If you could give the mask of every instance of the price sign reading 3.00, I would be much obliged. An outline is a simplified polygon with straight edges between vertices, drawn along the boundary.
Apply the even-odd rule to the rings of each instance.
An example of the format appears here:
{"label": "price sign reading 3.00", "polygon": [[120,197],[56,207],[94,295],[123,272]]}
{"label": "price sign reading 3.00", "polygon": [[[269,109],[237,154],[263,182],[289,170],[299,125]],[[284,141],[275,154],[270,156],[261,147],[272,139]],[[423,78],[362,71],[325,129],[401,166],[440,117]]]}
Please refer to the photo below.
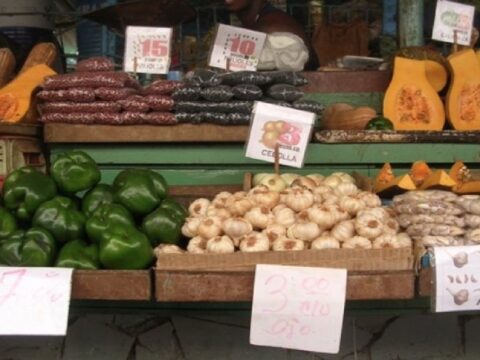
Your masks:
{"label": "price sign reading 3.00", "polygon": [[128,26],[126,32],[126,40],[124,64],[124,70],[128,72],[148,73],[157,74],[164,74],[168,73],[170,65],[170,48],[172,33],[172,28],[166,28]]}
{"label": "price sign reading 3.00", "polygon": [[218,28],[214,44],[211,50],[209,61],[209,66],[235,71],[248,70],[256,70],[259,58],[266,39],[266,34],[241,28],[220,24]]}

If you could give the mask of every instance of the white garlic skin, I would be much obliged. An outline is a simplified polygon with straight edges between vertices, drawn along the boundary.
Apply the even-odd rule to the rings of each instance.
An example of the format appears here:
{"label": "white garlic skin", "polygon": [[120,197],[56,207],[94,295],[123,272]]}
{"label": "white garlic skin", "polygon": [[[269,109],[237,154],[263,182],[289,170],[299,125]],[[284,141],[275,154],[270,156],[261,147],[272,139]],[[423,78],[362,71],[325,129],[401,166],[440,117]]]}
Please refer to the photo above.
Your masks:
{"label": "white garlic skin", "polygon": [[306,222],[304,223],[297,223],[288,228],[287,233],[287,237],[293,239],[297,239],[305,241],[312,241],[320,235],[321,231],[317,224],[312,222]]}
{"label": "white garlic skin", "polygon": [[205,217],[188,217],[183,225],[181,230],[183,235],[187,237],[192,238],[198,235],[198,227],[201,222],[204,218]]}
{"label": "white garlic skin", "polygon": [[235,249],[233,242],[228,236],[225,235],[221,236],[217,236],[212,238],[208,240],[206,246],[207,252],[212,253],[224,254],[227,253],[232,253],[236,250]]}
{"label": "white garlic skin", "polygon": [[233,239],[239,238],[243,236],[247,235],[253,231],[252,225],[246,220],[242,218],[237,217],[235,218],[229,218],[223,221],[222,226],[223,231],[225,234]]}
{"label": "white garlic skin", "polygon": [[294,211],[299,212],[308,208],[313,205],[314,201],[314,197],[311,191],[307,189],[296,188],[285,196],[285,204]]}
{"label": "white garlic skin", "polygon": [[341,247],[340,243],[337,239],[332,236],[322,236],[312,241],[311,244],[310,248],[313,250],[333,249],[337,249]]}
{"label": "white garlic skin", "polygon": [[265,234],[261,233],[255,233],[257,234],[246,235],[241,241],[239,247],[241,252],[259,252],[268,251],[270,248],[270,242],[268,238]]}
{"label": "white garlic skin", "polygon": [[296,222],[296,215],[294,211],[286,206],[282,208],[279,208],[280,204],[279,206],[275,207],[273,212],[274,216],[274,222],[281,225],[285,227],[288,227],[292,225]]}
{"label": "white garlic skin", "polygon": [[310,220],[318,225],[320,229],[327,230],[331,228],[336,224],[337,220],[336,214],[327,207],[323,206],[314,205],[307,210],[308,217]]}
{"label": "white garlic skin", "polygon": [[199,236],[197,236],[189,240],[187,247],[187,252],[195,254],[201,254],[206,253],[206,248],[207,240]]}
{"label": "white garlic skin", "polygon": [[181,249],[179,246],[172,244],[159,244],[154,250],[154,254],[158,257],[159,254],[181,254],[185,253],[185,250]]}
{"label": "white garlic skin", "polygon": [[383,233],[383,225],[381,221],[377,217],[370,215],[364,215],[358,216],[355,220],[355,230],[359,235],[369,239],[373,239],[379,236]]}
{"label": "white garlic skin", "polygon": [[303,250],[305,249],[305,245],[303,241],[299,240],[283,238],[278,238],[280,239],[275,240],[272,245],[272,250],[275,251],[298,251]]}
{"label": "white garlic skin", "polygon": [[222,219],[221,219],[217,217],[205,217],[200,223],[197,229],[197,234],[202,237],[206,239],[209,239],[223,234],[222,226]]}
{"label": "white garlic skin", "polygon": [[245,213],[244,217],[247,221],[251,223],[254,229],[259,229],[263,230],[264,229],[273,222],[274,216],[268,208],[264,207],[255,207],[251,209],[246,213]]}
{"label": "white garlic skin", "polygon": [[342,243],[342,248],[351,249],[370,249],[372,248],[372,244],[370,240],[364,237],[360,236],[355,236],[349,239],[348,239]]}
{"label": "white garlic skin", "polygon": [[330,235],[337,239],[338,241],[343,242],[351,238],[355,235],[355,228],[354,221],[350,220],[344,220],[334,226],[330,232]]}
{"label": "white garlic skin", "polygon": [[203,198],[199,198],[194,201],[190,204],[188,209],[190,216],[195,217],[202,216],[206,216],[208,208],[209,207],[211,203],[209,199]]}

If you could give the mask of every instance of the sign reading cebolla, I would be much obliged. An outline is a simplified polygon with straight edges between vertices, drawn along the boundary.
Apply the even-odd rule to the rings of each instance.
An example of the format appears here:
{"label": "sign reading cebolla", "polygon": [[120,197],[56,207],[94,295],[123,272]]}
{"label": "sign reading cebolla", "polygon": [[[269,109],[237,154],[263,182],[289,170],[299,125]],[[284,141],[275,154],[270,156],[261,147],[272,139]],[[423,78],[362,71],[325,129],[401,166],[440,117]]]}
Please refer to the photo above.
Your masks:
{"label": "sign reading cebolla", "polygon": [[456,42],[461,45],[470,45],[475,10],[474,6],[467,5],[445,0],[439,0],[437,3],[433,30],[432,39],[445,42],[454,43],[455,39],[454,32],[456,31],[457,35]]}
{"label": "sign reading cebolla", "polygon": [[219,24],[214,43],[211,49],[209,60],[209,66],[234,71],[250,70],[255,72],[266,38],[266,34],[264,33],[227,25]]}
{"label": "sign reading cebolla", "polygon": [[305,153],[310,137],[316,115],[313,113],[280,106],[262,102],[256,102],[253,111],[253,117],[246,152],[246,156],[252,158],[269,162],[275,162],[275,150],[277,143],[279,148],[279,163],[283,165],[301,168],[303,164]]}
{"label": "sign reading cebolla", "polygon": [[125,55],[124,58],[124,71],[131,72],[159,74],[166,74],[169,70],[171,59],[171,50],[172,28],[128,26],[126,30]]}

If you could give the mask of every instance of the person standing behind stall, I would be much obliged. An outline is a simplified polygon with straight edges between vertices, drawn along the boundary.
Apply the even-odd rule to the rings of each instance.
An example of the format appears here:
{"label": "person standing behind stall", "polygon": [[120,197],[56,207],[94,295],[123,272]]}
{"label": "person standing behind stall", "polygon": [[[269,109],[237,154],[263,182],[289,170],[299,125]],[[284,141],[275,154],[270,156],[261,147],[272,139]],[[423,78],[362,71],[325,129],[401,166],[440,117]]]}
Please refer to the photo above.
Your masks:
{"label": "person standing behind stall", "polygon": [[275,7],[266,0],[225,0],[225,4],[228,10],[235,13],[245,28],[269,34],[274,33],[290,33],[296,35],[301,38],[308,49],[309,53],[309,61],[305,66],[305,70],[314,70],[319,66],[314,51],[312,50],[310,40],[304,31],[303,26],[299,23],[291,16],[279,9]]}

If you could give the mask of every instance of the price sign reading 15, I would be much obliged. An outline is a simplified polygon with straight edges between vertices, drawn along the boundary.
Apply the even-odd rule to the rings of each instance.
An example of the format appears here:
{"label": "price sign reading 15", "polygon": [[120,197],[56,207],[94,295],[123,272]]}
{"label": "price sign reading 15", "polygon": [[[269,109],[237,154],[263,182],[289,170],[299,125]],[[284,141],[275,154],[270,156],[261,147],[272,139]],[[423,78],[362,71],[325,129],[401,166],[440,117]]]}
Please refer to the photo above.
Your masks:
{"label": "price sign reading 15", "polygon": [[172,33],[172,28],[166,28],[128,26],[126,32],[126,41],[124,63],[124,70],[128,72],[148,73],[157,74],[166,74],[169,70],[171,58],[170,52]]}
{"label": "price sign reading 15", "polygon": [[266,38],[266,34],[241,28],[220,24],[218,28],[214,44],[211,51],[209,59],[209,66],[226,69],[233,71],[250,70],[256,70],[258,63]]}

